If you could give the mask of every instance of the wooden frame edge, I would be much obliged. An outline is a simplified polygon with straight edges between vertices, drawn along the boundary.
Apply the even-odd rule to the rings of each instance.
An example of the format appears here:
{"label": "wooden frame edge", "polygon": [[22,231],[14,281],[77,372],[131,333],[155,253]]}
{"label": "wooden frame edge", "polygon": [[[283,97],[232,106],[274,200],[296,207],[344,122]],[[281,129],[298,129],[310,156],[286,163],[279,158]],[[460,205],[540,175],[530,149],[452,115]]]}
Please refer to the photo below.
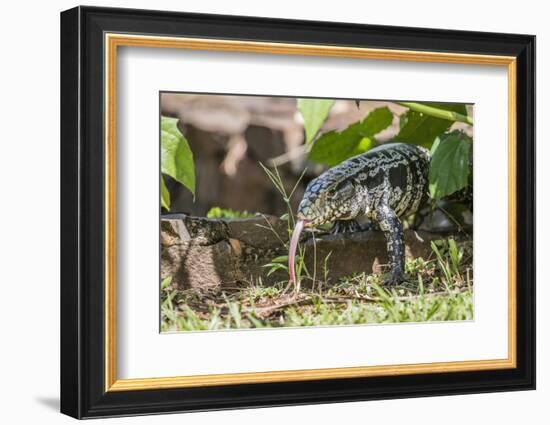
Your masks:
{"label": "wooden frame edge", "polygon": [[116,190],[117,186],[116,171],[116,88],[117,62],[116,57],[117,47],[106,34],[105,39],[105,90],[105,174],[105,285],[105,361],[105,374],[104,379],[106,392],[115,383],[116,379],[116,273],[117,256],[116,243],[117,228],[116,223]]}
{"label": "wooden frame edge", "polygon": [[392,365],[317,369],[312,369],[266,372],[219,374],[191,376],[181,376],[161,378],[123,379],[114,381],[107,391],[133,391],[140,390],[181,388],[245,384],[251,384],[275,382],[308,381],[327,379],[358,378],[388,376],[410,375],[420,373],[439,373],[507,369],[516,367],[514,361],[509,359],[502,360],[470,361]]}
{"label": "wooden frame edge", "polygon": [[[245,384],[402,375],[421,373],[436,373],[510,369],[517,368],[517,224],[516,186],[517,146],[516,118],[517,114],[517,59],[513,56],[507,56],[350,47],[194,38],[136,35],[104,33],[105,57],[105,167],[105,338],[105,392],[129,391]],[[116,379],[116,195],[116,66],[117,48],[121,46],[146,47],[294,55],[353,58],[361,59],[482,65],[506,66],[508,71],[508,249],[508,358],[504,359],[355,367],[245,373],[181,376],[162,378]]]}

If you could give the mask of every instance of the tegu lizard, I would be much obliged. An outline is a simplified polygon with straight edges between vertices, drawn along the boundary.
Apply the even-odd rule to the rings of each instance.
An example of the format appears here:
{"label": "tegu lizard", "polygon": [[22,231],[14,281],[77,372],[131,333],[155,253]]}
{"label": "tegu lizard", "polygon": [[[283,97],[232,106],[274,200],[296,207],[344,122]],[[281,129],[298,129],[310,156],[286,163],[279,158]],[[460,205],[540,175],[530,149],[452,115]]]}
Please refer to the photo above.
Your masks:
{"label": "tegu lizard", "polygon": [[310,182],[299,205],[297,216],[298,221],[292,237],[289,252],[289,270],[291,283],[296,284],[294,262],[295,253],[300,233],[304,227],[314,227],[333,221],[332,231],[337,233],[361,230],[355,218],[365,216],[383,231],[386,237],[390,268],[386,284],[400,284],[404,279],[404,267],[405,257],[403,228],[400,218],[416,212],[428,198],[428,179],[430,160],[429,151],[423,147],[402,143],[388,143],[346,160],[325,172]]}

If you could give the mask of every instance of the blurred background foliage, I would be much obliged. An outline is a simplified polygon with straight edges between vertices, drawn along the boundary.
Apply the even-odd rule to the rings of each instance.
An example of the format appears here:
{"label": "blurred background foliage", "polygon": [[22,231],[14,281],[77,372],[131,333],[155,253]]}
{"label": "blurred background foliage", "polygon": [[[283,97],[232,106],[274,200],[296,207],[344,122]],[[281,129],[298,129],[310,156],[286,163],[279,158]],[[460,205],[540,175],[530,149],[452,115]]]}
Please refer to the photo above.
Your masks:
{"label": "blurred background foliage", "polygon": [[432,213],[437,205],[456,224],[463,227],[465,216],[471,223],[472,185],[473,106],[465,104],[369,101],[365,100],[301,99],[275,97],[206,95],[163,93],[161,97],[161,205],[164,211],[175,211],[211,217],[250,215],[246,211],[280,215],[284,213],[285,207],[259,165],[278,166],[284,184],[292,188],[305,169],[305,176],[297,190],[294,203],[299,201],[307,183],[328,168],[381,144],[394,141],[419,145],[431,149],[432,159],[429,177]]}

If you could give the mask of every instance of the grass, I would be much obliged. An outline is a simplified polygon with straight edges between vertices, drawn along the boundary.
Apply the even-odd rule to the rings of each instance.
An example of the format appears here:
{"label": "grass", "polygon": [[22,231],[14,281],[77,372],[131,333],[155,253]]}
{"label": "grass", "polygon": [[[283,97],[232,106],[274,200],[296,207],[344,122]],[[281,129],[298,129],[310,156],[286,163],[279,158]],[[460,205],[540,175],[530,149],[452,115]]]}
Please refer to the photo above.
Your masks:
{"label": "grass", "polygon": [[452,239],[439,241],[432,246],[433,256],[425,260],[421,258],[408,259],[406,263],[407,281],[401,286],[388,288],[381,285],[381,275],[361,273],[341,279],[332,285],[320,272],[314,288],[303,289],[295,297],[284,293],[285,281],[273,286],[265,286],[260,280],[251,285],[201,293],[192,290],[179,291],[171,286],[170,278],[163,280],[161,292],[162,331],[184,331],[315,326],[347,325],[436,321],[473,320],[473,295],[471,243],[465,242],[458,244]]}
{"label": "grass", "polygon": [[[291,200],[299,184],[308,169],[306,167],[297,180],[294,186],[289,192],[285,187],[277,166],[274,166],[273,171],[261,163],[259,163],[265,173],[281,196],[285,204],[287,211],[281,218],[287,222],[287,227],[288,241],[290,241],[296,223],[296,219],[291,204]],[[293,289],[297,292],[300,291],[301,279],[304,275],[315,283],[316,277],[316,270],[313,271],[313,275],[310,274],[306,266],[305,261],[306,248],[299,244],[297,248],[295,259],[295,269],[297,281]],[[277,270],[283,269],[288,273],[289,271],[287,266],[288,256],[282,256],[272,260],[272,262],[263,266],[270,268],[268,276]],[[289,242],[281,241],[284,248],[288,253],[289,250]],[[274,229],[271,228],[275,236],[278,236]],[[290,288],[290,284],[286,287],[284,292]]]}

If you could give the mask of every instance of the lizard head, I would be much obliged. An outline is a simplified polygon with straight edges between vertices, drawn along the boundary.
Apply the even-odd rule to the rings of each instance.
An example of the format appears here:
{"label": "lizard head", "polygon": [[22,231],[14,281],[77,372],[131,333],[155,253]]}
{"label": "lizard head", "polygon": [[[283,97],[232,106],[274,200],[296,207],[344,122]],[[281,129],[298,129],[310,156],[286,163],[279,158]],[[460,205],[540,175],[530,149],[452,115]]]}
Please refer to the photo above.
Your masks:
{"label": "lizard head", "polygon": [[304,195],[299,205],[297,217],[305,222],[306,227],[313,227],[336,220],[341,220],[354,218],[358,214],[359,206],[357,190],[351,181],[333,178],[330,176],[323,175],[313,180],[308,184]]}

